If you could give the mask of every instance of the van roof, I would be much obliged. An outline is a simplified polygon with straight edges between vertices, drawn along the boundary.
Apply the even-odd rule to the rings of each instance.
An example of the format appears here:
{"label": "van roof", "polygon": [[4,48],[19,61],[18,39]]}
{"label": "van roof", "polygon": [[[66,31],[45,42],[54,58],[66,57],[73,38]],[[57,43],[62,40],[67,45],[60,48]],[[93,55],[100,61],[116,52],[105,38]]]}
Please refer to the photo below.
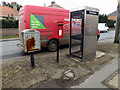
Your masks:
{"label": "van roof", "polygon": [[64,12],[69,13],[69,10],[65,9],[58,8],[50,7],[46,7],[33,5],[26,5],[22,8],[26,8],[30,10],[35,10],[39,9],[48,11],[49,10],[53,11]]}

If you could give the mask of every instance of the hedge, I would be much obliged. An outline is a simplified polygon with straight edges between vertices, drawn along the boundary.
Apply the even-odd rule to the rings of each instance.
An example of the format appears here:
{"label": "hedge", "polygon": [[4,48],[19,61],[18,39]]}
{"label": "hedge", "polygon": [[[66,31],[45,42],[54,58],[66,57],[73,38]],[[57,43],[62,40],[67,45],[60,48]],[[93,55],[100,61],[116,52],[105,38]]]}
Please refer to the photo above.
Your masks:
{"label": "hedge", "polygon": [[0,19],[0,23],[2,20],[2,26],[0,26],[0,28],[18,28],[18,20],[8,19],[2,19],[1,21]]}
{"label": "hedge", "polygon": [[108,27],[110,28],[115,27],[114,24],[116,21],[114,20],[109,20],[107,15],[103,15],[105,14],[101,15],[100,13],[99,18],[99,23],[107,23]]}
{"label": "hedge", "polygon": [[114,23],[117,21],[113,20],[107,20],[106,22],[109,28],[110,28],[114,27]]}

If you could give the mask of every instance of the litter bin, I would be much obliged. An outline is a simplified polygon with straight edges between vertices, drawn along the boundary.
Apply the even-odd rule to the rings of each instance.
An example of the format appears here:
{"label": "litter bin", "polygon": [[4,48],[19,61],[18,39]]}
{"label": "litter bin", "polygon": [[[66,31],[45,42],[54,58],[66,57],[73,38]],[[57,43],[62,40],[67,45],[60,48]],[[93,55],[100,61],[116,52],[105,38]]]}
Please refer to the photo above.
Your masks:
{"label": "litter bin", "polygon": [[22,42],[23,46],[22,44],[23,48],[23,51],[27,53],[38,51],[40,51],[41,47],[40,40],[40,32],[36,30],[30,29],[25,29],[27,30],[23,30],[22,33],[22,40],[23,44]]}

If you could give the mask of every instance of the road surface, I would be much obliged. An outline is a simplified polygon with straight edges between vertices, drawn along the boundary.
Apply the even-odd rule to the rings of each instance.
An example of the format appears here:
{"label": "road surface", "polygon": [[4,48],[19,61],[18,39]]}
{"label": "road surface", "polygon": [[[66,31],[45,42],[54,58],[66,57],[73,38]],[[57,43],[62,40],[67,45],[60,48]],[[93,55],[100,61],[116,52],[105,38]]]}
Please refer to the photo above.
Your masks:
{"label": "road surface", "polygon": [[[17,47],[16,43],[17,44],[19,44],[19,40],[15,40],[13,41],[8,41],[0,42],[0,46],[2,47],[2,50],[0,50],[0,54],[1,52],[2,54],[1,58],[2,56],[2,60],[4,60],[18,57],[25,56],[25,55],[21,49]],[[113,42],[114,40],[115,31],[110,31],[107,33],[101,33],[100,40],[99,38],[98,42]]]}
{"label": "road surface", "polygon": [[2,60],[14,58],[18,57],[23,56],[25,55],[20,48],[18,48],[16,44],[20,43],[19,42],[19,40],[14,40],[16,41],[8,41],[0,42],[1,47],[2,45],[2,50],[0,50],[2,54]]}
{"label": "road surface", "polygon": [[106,32],[100,33],[100,37],[98,41],[99,42],[114,42],[115,32],[115,30],[111,30],[113,31],[109,31],[107,34]]}

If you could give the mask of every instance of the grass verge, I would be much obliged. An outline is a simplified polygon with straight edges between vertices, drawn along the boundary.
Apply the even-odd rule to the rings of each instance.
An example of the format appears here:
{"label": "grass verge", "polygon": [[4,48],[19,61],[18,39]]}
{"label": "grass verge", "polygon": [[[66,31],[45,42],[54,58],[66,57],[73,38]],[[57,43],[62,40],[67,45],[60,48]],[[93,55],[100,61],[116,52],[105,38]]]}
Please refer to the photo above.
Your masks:
{"label": "grass verge", "polygon": [[0,37],[0,39],[4,39],[15,38],[19,38],[19,36],[2,36],[4,37]]}

